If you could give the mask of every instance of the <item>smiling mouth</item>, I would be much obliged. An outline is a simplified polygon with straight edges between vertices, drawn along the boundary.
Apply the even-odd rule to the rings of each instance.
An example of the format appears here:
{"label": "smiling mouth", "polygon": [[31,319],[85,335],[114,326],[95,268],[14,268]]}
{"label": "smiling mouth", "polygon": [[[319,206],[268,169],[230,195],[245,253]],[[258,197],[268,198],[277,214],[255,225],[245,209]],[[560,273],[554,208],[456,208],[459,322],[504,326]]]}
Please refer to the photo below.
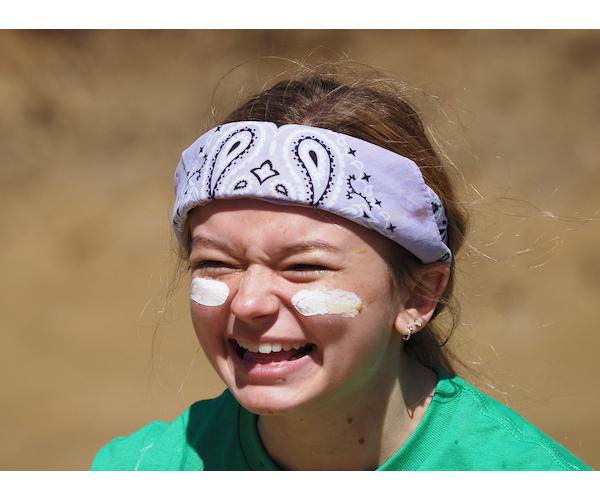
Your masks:
{"label": "smiling mouth", "polygon": [[296,360],[308,355],[314,350],[316,346],[310,343],[302,345],[256,344],[252,345],[248,344],[244,346],[240,345],[236,340],[231,339],[230,342],[238,357],[243,361],[264,364],[273,363]]}

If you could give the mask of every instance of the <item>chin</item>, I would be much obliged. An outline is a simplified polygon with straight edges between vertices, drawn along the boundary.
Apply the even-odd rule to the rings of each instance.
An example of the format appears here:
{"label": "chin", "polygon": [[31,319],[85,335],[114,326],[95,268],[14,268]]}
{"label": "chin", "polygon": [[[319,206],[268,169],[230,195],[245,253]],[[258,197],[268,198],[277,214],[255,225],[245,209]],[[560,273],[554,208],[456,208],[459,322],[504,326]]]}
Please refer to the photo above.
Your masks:
{"label": "chin", "polygon": [[230,387],[231,392],[241,405],[249,411],[256,414],[263,415],[292,415],[303,410],[311,405],[311,398],[307,396],[307,392],[290,387],[280,386],[252,386],[248,385],[244,387]]}

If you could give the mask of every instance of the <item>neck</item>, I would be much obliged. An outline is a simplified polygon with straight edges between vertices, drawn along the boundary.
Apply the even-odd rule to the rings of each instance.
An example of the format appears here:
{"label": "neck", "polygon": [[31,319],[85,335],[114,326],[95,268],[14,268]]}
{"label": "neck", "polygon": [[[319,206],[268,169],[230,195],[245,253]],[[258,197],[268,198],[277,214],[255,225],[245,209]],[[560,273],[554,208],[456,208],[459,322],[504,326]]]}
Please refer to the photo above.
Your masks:
{"label": "neck", "polygon": [[374,381],[369,388],[361,388],[360,395],[350,394],[331,405],[292,415],[260,415],[258,422],[258,429],[262,440],[271,457],[281,468],[289,470],[368,470],[375,469],[393,455],[412,434],[426,411],[436,384],[436,376],[434,372],[408,357],[402,351],[399,361],[382,379]]}

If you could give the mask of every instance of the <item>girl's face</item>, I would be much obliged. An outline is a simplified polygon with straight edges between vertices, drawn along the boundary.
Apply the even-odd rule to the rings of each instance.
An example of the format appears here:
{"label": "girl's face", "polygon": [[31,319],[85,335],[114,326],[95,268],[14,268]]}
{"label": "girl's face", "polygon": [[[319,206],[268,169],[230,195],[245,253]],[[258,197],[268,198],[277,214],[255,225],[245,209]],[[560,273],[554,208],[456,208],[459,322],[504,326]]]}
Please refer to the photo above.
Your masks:
{"label": "girl's face", "polygon": [[192,238],[190,304],[194,329],[208,359],[239,402],[250,411],[261,414],[280,414],[315,409],[365,395],[395,375],[402,348],[401,335],[395,331],[394,324],[402,312],[403,292],[394,293],[389,267],[385,260],[394,244],[374,232],[337,216],[310,208],[276,205],[261,200],[216,200],[190,213],[190,229]]}

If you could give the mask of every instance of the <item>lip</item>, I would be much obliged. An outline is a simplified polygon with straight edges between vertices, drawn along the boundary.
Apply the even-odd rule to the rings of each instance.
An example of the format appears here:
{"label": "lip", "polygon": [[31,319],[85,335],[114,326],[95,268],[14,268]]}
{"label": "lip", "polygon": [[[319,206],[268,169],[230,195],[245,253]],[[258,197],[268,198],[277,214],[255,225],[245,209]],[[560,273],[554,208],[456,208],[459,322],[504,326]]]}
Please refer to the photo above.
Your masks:
{"label": "lip", "polygon": [[[233,362],[237,374],[241,376],[240,382],[247,384],[264,385],[274,385],[284,382],[289,377],[294,376],[309,369],[317,365],[315,354],[317,350],[316,346],[307,354],[297,359],[275,362],[264,364],[241,359],[230,341],[228,344],[229,355]],[[273,340],[261,339],[261,341],[268,342],[282,342],[278,340]]]}

